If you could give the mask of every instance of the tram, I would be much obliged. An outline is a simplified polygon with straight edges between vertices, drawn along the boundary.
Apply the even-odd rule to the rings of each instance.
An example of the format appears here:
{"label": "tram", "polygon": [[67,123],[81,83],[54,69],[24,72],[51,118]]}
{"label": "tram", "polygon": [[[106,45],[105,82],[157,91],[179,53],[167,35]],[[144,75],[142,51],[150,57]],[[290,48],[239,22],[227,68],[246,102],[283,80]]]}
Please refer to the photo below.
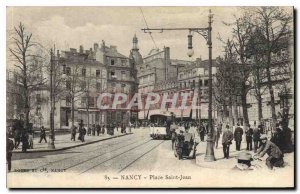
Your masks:
{"label": "tram", "polygon": [[152,124],[152,126],[150,126],[150,137],[154,139],[171,139],[171,136],[170,129],[167,128],[167,123],[172,122],[174,116],[175,115],[171,112],[165,111],[167,112],[162,112],[158,114],[155,114],[150,116],[150,120]]}

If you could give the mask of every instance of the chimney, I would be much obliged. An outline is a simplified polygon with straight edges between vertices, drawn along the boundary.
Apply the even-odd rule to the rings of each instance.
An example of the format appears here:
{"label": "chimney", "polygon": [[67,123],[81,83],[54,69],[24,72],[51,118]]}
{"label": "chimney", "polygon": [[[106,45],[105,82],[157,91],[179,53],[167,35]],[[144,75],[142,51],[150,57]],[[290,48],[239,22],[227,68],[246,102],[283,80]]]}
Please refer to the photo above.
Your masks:
{"label": "chimney", "polygon": [[59,60],[60,57],[60,53],[58,49],[57,51],[57,57]]}
{"label": "chimney", "polygon": [[112,50],[116,52],[117,52],[117,46],[113,45],[111,45],[110,48]]}
{"label": "chimney", "polygon": [[82,55],[83,51],[84,50],[82,45],[81,44],[79,50]]}
{"label": "chimney", "polygon": [[99,47],[98,43],[94,43],[94,51],[96,52],[97,51]]}

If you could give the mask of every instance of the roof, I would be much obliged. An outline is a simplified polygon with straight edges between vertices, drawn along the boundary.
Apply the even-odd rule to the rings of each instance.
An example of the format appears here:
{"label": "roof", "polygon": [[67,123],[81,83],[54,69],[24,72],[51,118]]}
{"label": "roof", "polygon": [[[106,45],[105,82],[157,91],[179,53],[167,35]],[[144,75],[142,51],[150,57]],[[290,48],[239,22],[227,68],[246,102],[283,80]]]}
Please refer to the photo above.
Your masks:
{"label": "roof", "polygon": [[117,51],[116,47],[112,47],[111,45],[111,48],[107,47],[105,47],[105,55],[111,57],[124,58],[128,58],[128,57],[118,52]]}

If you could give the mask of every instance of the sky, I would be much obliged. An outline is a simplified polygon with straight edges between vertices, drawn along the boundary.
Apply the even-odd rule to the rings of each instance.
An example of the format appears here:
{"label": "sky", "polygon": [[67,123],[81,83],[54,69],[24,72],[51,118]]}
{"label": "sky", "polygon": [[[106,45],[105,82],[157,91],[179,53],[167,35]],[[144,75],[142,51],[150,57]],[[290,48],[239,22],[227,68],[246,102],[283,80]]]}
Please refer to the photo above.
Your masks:
{"label": "sky", "polygon": [[[149,34],[143,32],[141,29],[146,28],[146,24],[142,14],[143,13],[149,28],[196,27],[204,28],[208,26],[208,10],[211,9],[213,16],[212,32],[213,52],[213,59],[223,54],[223,43],[217,38],[220,37],[225,40],[231,36],[231,27],[225,26],[223,22],[234,22],[234,14],[238,16],[240,12],[239,7],[7,7],[7,30],[10,30],[20,22],[24,23],[27,30],[32,32],[34,40],[39,42],[48,47],[54,44],[58,50],[69,50],[69,47],[79,49],[79,45],[83,45],[84,49],[87,50],[92,47],[95,42],[101,44],[102,40],[105,40],[106,45],[116,45],[119,52],[128,56],[132,45],[132,39],[135,33],[138,37],[141,56],[146,56],[155,46]],[[197,33],[193,35],[194,56],[190,58],[187,55],[187,39],[188,31],[165,31],[162,33],[151,33],[158,48],[162,49],[165,46],[170,47],[171,59],[194,60],[197,58],[208,59],[208,50],[205,39]]]}

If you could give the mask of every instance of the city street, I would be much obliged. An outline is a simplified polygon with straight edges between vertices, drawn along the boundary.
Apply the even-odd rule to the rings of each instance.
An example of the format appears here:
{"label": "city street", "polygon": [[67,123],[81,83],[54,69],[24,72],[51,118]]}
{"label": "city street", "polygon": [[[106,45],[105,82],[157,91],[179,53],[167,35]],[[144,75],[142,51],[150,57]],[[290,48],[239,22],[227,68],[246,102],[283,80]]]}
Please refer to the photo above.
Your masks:
{"label": "city street", "polygon": [[173,152],[171,150],[171,141],[165,140],[152,140],[149,136],[148,129],[138,129],[135,134],[108,140],[92,144],[63,151],[34,153],[19,153],[13,156],[12,171],[19,169],[35,169],[39,170],[43,168],[52,169],[63,169],[67,172],[75,172],[81,174],[83,173],[104,172],[108,171],[113,172],[121,172],[129,169],[136,170],[143,166],[143,170],[153,170],[161,169],[170,170],[172,161],[175,161],[177,167],[181,167],[195,165],[195,161],[191,160],[179,161],[175,159]]}
{"label": "city street", "polygon": [[[60,177],[61,176],[76,180],[79,176],[93,180],[91,177],[102,175],[104,177],[107,175],[114,176],[112,178],[123,181],[127,174],[139,176],[142,175],[148,179],[152,175],[151,181],[158,181],[160,177],[169,176],[169,177],[184,176],[191,181],[191,185],[195,180],[198,186],[206,186],[208,183],[202,181],[198,182],[197,180],[203,180],[206,178],[212,178],[217,173],[223,176],[214,177],[214,179],[221,181],[219,187],[232,185],[239,181],[240,186],[258,185],[261,180],[250,178],[254,177],[271,176],[264,184],[272,184],[277,181],[278,186],[285,186],[292,181],[287,175],[293,174],[293,154],[285,154],[286,167],[281,169],[277,168],[271,171],[266,168],[264,161],[258,162],[253,162],[260,167],[252,171],[231,171],[236,163],[236,151],[232,145],[231,158],[228,160],[220,159],[222,147],[215,149],[217,161],[210,163],[211,165],[207,167],[201,165],[197,165],[196,160],[179,160],[175,157],[171,149],[171,140],[152,140],[149,136],[148,129],[142,128],[133,130],[134,134],[116,138],[63,151],[47,152],[25,153],[18,153],[13,155],[12,168],[12,172],[8,174],[8,178],[15,178],[15,180],[27,170],[28,177],[42,178],[40,183],[43,184],[42,180],[47,178],[43,177],[43,173],[47,172],[48,178],[52,177]],[[198,147],[197,157],[203,156],[207,142],[201,142]],[[84,186],[96,186],[101,183],[87,180]],[[228,179],[229,182],[222,182],[223,178],[230,172],[234,172]],[[136,187],[133,185],[126,185],[128,186]],[[68,172],[67,174],[59,172]],[[248,178],[244,178],[246,174]],[[281,179],[285,177],[288,179]]]}

